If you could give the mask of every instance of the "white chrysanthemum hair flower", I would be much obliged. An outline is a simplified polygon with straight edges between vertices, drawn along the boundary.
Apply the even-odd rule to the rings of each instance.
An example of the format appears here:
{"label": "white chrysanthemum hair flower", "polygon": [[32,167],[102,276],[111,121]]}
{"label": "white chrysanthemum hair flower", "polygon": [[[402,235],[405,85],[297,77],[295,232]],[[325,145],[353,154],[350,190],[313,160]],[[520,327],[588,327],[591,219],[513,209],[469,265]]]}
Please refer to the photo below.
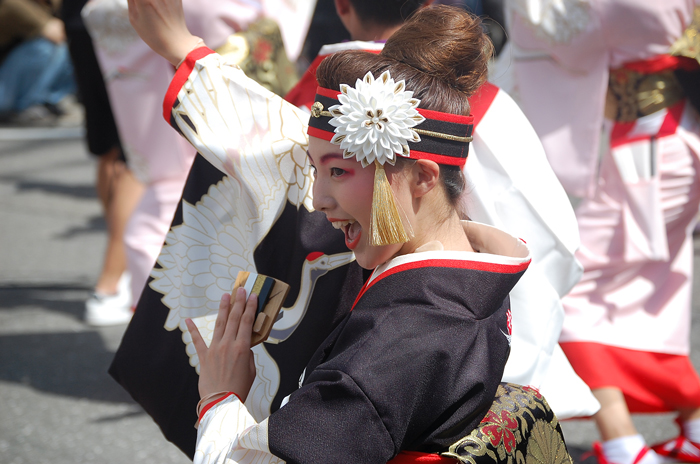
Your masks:
{"label": "white chrysanthemum hair flower", "polygon": [[394,166],[397,154],[406,157],[411,153],[407,142],[420,142],[420,136],[412,128],[426,120],[416,109],[421,100],[413,98],[413,91],[405,91],[405,81],[394,82],[387,70],[376,81],[371,72],[367,73],[362,80],[358,79],[354,88],[344,84],[340,86],[341,93],[338,97],[339,105],[330,106],[329,111],[333,116],[329,123],[336,128],[331,143],[337,144],[343,149],[345,158],[355,157],[365,167],[376,161],[383,165],[387,162]]}

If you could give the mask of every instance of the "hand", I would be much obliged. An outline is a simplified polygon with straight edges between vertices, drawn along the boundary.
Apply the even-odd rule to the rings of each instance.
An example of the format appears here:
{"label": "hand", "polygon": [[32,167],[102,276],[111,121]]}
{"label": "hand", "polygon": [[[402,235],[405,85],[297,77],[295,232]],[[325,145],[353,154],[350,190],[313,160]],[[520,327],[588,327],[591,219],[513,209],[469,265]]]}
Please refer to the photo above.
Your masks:
{"label": "hand", "polygon": [[174,65],[179,64],[196,45],[201,40],[189,32],[185,22],[182,0],[128,0],[129,19],[132,25],[144,42],[156,52]]}
{"label": "hand", "polygon": [[60,19],[56,18],[51,18],[44,26],[41,31],[41,35],[47,39],[57,44],[63,43],[66,39],[64,23]]}
{"label": "hand", "polygon": [[244,288],[239,288],[236,293],[234,305],[230,305],[232,295],[228,294],[222,296],[211,343],[208,349],[194,322],[190,318],[185,321],[191,334],[200,364],[199,392],[201,397],[218,392],[235,392],[244,402],[248,394],[256,375],[253,353],[250,348],[253,324],[255,317],[257,305],[257,296],[253,293],[246,303]]}

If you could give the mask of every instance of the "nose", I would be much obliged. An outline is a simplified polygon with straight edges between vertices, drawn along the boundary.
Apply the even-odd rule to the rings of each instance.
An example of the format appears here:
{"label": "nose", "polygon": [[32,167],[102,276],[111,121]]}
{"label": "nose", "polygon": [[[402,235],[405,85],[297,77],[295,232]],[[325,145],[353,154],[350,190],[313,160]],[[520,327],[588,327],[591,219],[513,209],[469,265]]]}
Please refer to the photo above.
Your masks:
{"label": "nose", "polygon": [[324,179],[315,178],[313,185],[313,206],[315,210],[326,212],[331,210],[335,207],[335,202],[329,191],[327,183]]}

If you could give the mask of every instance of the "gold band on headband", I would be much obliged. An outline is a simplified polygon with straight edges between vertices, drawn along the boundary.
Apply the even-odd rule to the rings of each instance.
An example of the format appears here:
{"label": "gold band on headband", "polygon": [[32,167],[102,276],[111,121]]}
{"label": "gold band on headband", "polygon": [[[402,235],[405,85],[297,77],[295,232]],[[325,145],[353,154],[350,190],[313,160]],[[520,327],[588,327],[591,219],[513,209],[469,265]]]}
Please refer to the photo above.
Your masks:
{"label": "gold band on headband", "polygon": [[[432,131],[414,128],[413,130],[419,134],[458,142],[468,143],[473,141],[473,136],[464,137]],[[311,115],[316,118],[323,117],[334,117],[334,115],[328,111],[324,110],[323,103],[316,101],[312,106],[311,111]]]}

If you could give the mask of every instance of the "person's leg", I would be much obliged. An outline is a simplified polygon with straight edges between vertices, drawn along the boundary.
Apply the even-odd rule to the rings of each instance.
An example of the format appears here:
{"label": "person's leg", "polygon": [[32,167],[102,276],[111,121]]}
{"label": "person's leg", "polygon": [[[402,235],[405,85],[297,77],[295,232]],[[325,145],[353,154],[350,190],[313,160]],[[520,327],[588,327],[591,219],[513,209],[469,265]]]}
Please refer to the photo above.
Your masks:
{"label": "person's leg", "polygon": [[143,185],[138,181],[120,158],[120,150],[116,147],[100,157],[98,165],[98,178],[97,185],[98,195],[103,205],[108,231],[108,240],[102,270],[95,286],[95,292],[110,295],[118,291],[118,283],[122,275],[127,269],[124,242],[124,234],[128,220],[139,201],[144,189]]}
{"label": "person's leg", "polygon": [[41,71],[41,63],[45,60],[49,60],[51,51],[48,45],[49,41],[44,39],[35,39],[16,45],[0,64],[0,113],[20,112],[19,101],[25,99],[25,95],[29,92]]}
{"label": "person's leg", "polygon": [[[44,38],[37,38],[25,42],[14,48],[4,61],[0,73],[0,111],[9,111],[20,112],[32,106],[46,103],[55,103],[68,94],[75,91],[75,86],[72,79],[72,72],[65,45],[57,45]],[[50,102],[49,98],[58,99],[54,102]]]}
{"label": "person's leg", "polygon": [[107,193],[107,207],[105,213],[108,229],[108,240],[103,263],[103,267],[93,294],[86,302],[85,322],[94,326],[103,326],[127,323],[131,318],[133,300],[131,290],[131,279],[127,266],[124,237],[127,223],[142,195],[144,187],[127,167],[123,160],[118,159],[105,171],[111,176],[106,182],[111,188]]}
{"label": "person's leg", "polygon": [[622,391],[616,388],[602,388],[591,390],[601,405],[601,409],[593,417],[603,442],[597,450],[599,462],[603,464],[607,463],[612,464],[657,464],[661,462],[656,453],[648,448],[643,437],[639,434],[633,422]]}
{"label": "person's leg", "polygon": [[616,388],[601,388],[592,390],[592,392],[601,405],[600,410],[593,417],[600,434],[603,441],[606,441],[626,436],[636,435],[637,431],[633,422],[622,392]]}
{"label": "person's leg", "polygon": [[52,59],[52,72],[49,79],[44,98],[46,103],[52,105],[56,105],[68,95],[74,95],[77,90],[76,81],[74,75],[73,68],[67,45],[64,43],[56,46]]}

